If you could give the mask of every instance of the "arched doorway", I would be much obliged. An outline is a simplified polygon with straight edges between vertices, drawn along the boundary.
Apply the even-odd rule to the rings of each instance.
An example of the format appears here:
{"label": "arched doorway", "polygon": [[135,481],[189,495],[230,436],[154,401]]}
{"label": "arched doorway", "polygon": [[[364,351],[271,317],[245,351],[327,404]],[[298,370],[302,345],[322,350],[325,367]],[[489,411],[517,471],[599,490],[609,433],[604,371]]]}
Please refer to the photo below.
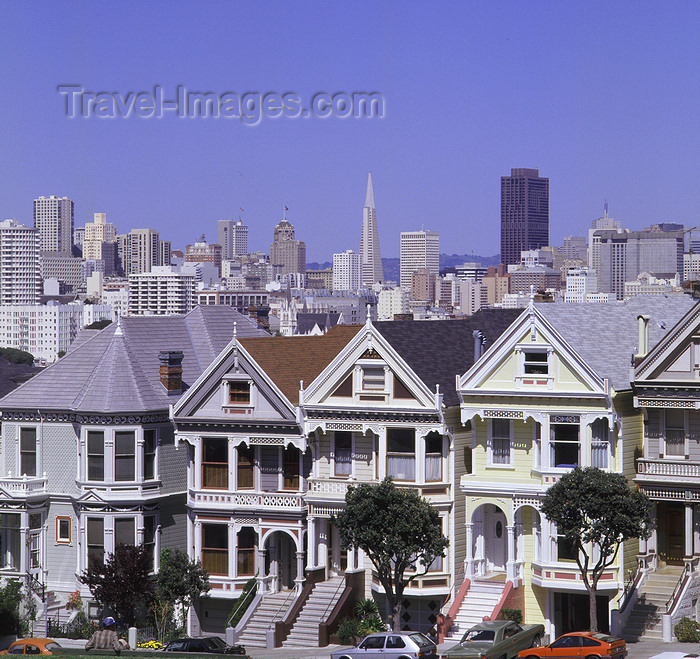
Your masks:
{"label": "arched doorway", "polygon": [[472,515],[472,554],[474,558],[474,573],[478,576],[486,576],[493,573],[505,573],[508,554],[508,547],[507,518],[505,512],[495,504],[481,504]]}
{"label": "arched doorway", "polygon": [[297,564],[296,555],[297,549],[295,539],[285,531],[274,531],[265,538],[265,575],[271,577],[270,584],[270,592],[294,589],[297,576]]}

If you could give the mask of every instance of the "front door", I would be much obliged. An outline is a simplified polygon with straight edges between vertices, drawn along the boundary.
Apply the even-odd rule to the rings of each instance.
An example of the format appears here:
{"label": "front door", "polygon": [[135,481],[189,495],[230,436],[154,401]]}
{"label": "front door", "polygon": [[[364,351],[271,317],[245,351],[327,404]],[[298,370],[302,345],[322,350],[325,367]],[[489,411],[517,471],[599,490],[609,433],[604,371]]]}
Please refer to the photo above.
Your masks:
{"label": "front door", "polygon": [[507,536],[506,529],[506,521],[505,514],[498,507],[493,506],[489,516],[489,520],[487,526],[488,539],[486,556],[488,561],[488,567],[490,571],[505,571],[506,565],[506,540]]}
{"label": "front door", "polygon": [[660,558],[669,565],[682,565],[685,551],[685,513],[683,504],[671,503],[660,503],[658,507],[658,545]]}

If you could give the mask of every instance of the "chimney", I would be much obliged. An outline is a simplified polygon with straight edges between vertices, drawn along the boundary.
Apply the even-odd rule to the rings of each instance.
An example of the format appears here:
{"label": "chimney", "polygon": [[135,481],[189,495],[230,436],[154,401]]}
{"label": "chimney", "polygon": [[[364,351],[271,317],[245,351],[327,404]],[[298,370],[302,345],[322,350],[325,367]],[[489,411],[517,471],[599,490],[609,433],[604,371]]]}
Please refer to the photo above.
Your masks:
{"label": "chimney", "polygon": [[163,351],[159,353],[160,367],[159,371],[161,384],[163,385],[169,395],[182,393],[182,362],[184,355],[182,351]]}
{"label": "chimney", "polygon": [[474,362],[476,362],[482,355],[484,351],[484,346],[485,338],[483,334],[480,330],[473,331],[474,343]]}
{"label": "chimney", "polygon": [[636,357],[645,357],[649,348],[649,324],[650,316],[641,314],[637,316],[638,324],[638,351]]}

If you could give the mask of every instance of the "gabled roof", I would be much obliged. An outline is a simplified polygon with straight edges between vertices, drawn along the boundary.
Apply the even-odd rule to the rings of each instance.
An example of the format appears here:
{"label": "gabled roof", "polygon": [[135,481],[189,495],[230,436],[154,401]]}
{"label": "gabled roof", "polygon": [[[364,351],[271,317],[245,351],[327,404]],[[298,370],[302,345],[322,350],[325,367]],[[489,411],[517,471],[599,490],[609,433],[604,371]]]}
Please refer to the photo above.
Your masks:
{"label": "gabled roof", "polygon": [[649,349],[655,346],[662,338],[695,303],[688,295],[642,295],[633,297],[623,302],[600,303],[535,304],[537,311],[544,317],[587,364],[602,378],[607,378],[616,390],[631,389],[630,368],[632,355],[638,353],[639,315],[649,315]]}
{"label": "gabled roof", "polygon": [[340,312],[315,313],[305,312],[299,312],[296,319],[297,325],[297,333],[300,335],[307,335],[317,326],[323,332],[329,330],[337,324],[340,318]]}
{"label": "gabled roof", "polygon": [[266,373],[292,404],[298,405],[300,380],[304,382],[305,386],[309,385],[360,330],[363,325],[337,325],[323,336],[307,336],[262,338],[244,338],[240,340],[241,344],[262,370]]}
{"label": "gabled roof", "polygon": [[456,376],[464,374],[474,364],[474,331],[481,331],[484,336],[484,350],[488,349],[496,340],[520,315],[523,310],[517,309],[482,309],[466,319],[433,321],[394,321],[378,322],[373,325],[387,340],[431,391],[435,391],[435,385],[439,383],[444,405],[449,406],[459,405],[459,399],[455,388]]}
{"label": "gabled roof", "polygon": [[185,388],[192,384],[213,359],[231,340],[235,322],[238,336],[267,336],[256,323],[228,306],[198,307],[187,315],[124,317],[100,331],[89,330],[64,357],[0,400],[0,409],[52,409],[102,413],[144,412],[165,409],[178,399],[177,395],[168,395],[160,382],[158,354],[162,351],[180,351],[184,352],[182,377]]}

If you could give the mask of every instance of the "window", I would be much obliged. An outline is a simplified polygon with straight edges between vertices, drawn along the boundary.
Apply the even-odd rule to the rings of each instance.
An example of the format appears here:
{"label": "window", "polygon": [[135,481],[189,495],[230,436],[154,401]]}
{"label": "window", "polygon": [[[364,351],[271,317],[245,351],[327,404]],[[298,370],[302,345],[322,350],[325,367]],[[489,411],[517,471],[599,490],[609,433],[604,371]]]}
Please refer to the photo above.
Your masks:
{"label": "window", "polygon": [[87,475],[88,480],[100,481],[104,481],[104,433],[100,431],[88,431],[87,440],[88,445],[87,450],[88,454]]}
{"label": "window", "polygon": [[134,518],[115,518],[114,523],[114,539],[115,547],[120,544],[135,546],[135,522]]}
{"label": "window", "polygon": [[369,636],[357,647],[367,650],[383,649],[385,640],[383,636]]}
{"label": "window", "polygon": [[37,457],[36,440],[36,428],[20,428],[20,474],[28,476],[36,476]]}
{"label": "window", "polygon": [[564,536],[557,536],[557,551],[558,561],[575,561],[577,557],[577,551],[575,545]]}
{"label": "window", "polygon": [[542,430],[541,423],[535,421],[533,429],[533,467],[538,468],[541,466],[541,440]]}
{"label": "window", "polygon": [[335,476],[347,476],[351,474],[352,462],[352,433],[347,431],[334,431],[335,453]]}
{"label": "window", "polygon": [[607,419],[596,419],[591,427],[592,438],[591,441],[591,466],[603,469],[608,469],[609,439],[609,429]]}
{"label": "window", "polygon": [[251,398],[250,394],[251,386],[250,381],[240,380],[232,380],[228,382],[228,404],[235,405],[249,405]]}
{"label": "window", "polygon": [[144,542],[143,544],[149,558],[151,571],[155,570],[154,558],[155,556],[155,538],[156,524],[155,515],[144,516]]}
{"label": "window", "polygon": [[104,518],[87,518],[87,537],[88,561],[91,563],[95,561],[99,564],[104,562]]}
{"label": "window", "polygon": [[671,409],[673,410],[665,410],[665,456],[685,456],[685,410]]}
{"label": "window", "polygon": [[385,371],[383,367],[371,367],[367,366],[362,368],[362,388],[366,391],[383,391],[385,387]]}
{"label": "window", "polygon": [[282,467],[283,489],[288,490],[299,490],[300,463],[300,451],[295,447],[285,447],[282,453]]}
{"label": "window", "polygon": [[41,514],[34,513],[29,515],[29,526],[28,545],[29,553],[30,569],[36,569],[40,567],[41,563],[41,555],[40,551],[41,543],[41,537],[40,533],[42,524]]}
{"label": "window", "polygon": [[402,637],[398,636],[388,636],[386,642],[386,649],[401,649],[406,647],[405,642]]}
{"label": "window", "polygon": [[491,464],[496,465],[511,465],[511,421],[508,419],[492,419],[490,423],[491,429]]}
{"label": "window", "polygon": [[404,428],[387,428],[387,475],[396,480],[411,481],[415,481],[415,433],[414,429]]}
{"label": "window", "polygon": [[548,356],[547,352],[526,350],[523,353],[523,373],[526,375],[547,375],[549,371],[548,366]]}
{"label": "window", "polygon": [[425,478],[426,482],[438,482],[442,480],[442,460],[443,436],[436,432],[431,432],[425,438]]}
{"label": "window", "polygon": [[210,524],[202,524],[202,567],[211,575],[228,575],[228,526],[225,524]]}
{"label": "window", "polygon": [[63,544],[71,544],[71,517],[56,516],[56,542]]}
{"label": "window", "polygon": [[115,431],[115,481],[135,481],[135,431]]}
{"label": "window", "polygon": [[151,480],[155,479],[156,471],[155,472],[157,442],[155,429],[145,429],[144,432],[143,458],[144,466],[144,480]]}
{"label": "window", "polygon": [[255,573],[255,550],[257,542],[257,536],[254,530],[249,527],[243,527],[238,534],[237,576],[253,576]]}
{"label": "window", "polygon": [[228,489],[228,440],[224,438],[204,438],[202,445],[202,487],[206,489]]}
{"label": "window", "polygon": [[580,464],[579,424],[578,423],[551,423],[551,448],[550,463],[552,467],[567,468],[574,468]]}
{"label": "window", "polygon": [[254,476],[253,472],[254,456],[254,449],[241,444],[237,448],[237,485],[238,489],[254,489]]}

